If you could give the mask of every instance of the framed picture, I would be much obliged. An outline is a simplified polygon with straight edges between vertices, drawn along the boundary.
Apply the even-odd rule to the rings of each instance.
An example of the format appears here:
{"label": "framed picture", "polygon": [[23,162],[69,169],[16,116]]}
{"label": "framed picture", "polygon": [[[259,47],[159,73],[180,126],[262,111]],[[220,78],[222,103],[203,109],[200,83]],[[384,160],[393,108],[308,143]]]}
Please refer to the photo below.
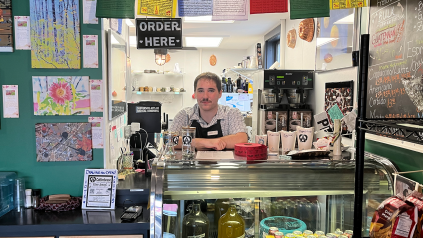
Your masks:
{"label": "framed picture", "polygon": [[116,188],[118,179],[118,173],[116,169],[85,169],[84,178],[82,209],[115,209]]}
{"label": "framed picture", "polygon": [[[353,98],[354,81],[344,81],[346,82],[341,82],[325,83],[325,111],[327,114],[330,122],[333,124],[333,122],[328,113],[328,110],[337,104],[339,108],[344,116],[353,110],[353,102],[354,96]],[[351,138],[351,135],[346,135],[352,133],[348,131],[348,128],[344,121],[342,124],[342,132],[341,134],[350,138]]]}

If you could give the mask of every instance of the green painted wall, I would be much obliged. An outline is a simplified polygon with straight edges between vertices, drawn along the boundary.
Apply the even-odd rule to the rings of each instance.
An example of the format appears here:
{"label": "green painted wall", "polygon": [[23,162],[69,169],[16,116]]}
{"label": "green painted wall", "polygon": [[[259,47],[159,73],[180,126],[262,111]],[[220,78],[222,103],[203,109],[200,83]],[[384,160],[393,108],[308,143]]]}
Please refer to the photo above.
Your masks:
{"label": "green painted wall", "polygon": [[[381,156],[387,158],[394,163],[401,172],[420,170],[423,168],[423,154],[421,153],[400,148],[400,147],[393,146],[377,142],[370,140],[366,140],[365,150],[367,151]],[[423,183],[423,173],[413,173],[409,174],[404,174],[404,176],[420,183]]]}
{"label": "green painted wall", "polygon": [[[50,162],[44,163],[36,162],[35,135],[35,124],[43,122],[88,122],[88,116],[34,116],[33,110],[32,87],[32,76],[88,76],[92,79],[102,79],[101,54],[101,47],[99,47],[99,61],[100,65],[98,69],[82,69],[77,70],[63,69],[31,69],[31,50],[16,50],[12,53],[0,53],[0,85],[19,85],[19,100],[20,118],[16,119],[3,118],[3,113],[1,113],[0,146],[0,171],[12,171],[17,172],[18,176],[26,178],[26,188],[42,189],[42,195],[65,193],[74,196],[81,196],[82,192],[83,176],[84,169],[89,168],[103,168],[103,149],[93,149],[93,161],[71,162]],[[82,35],[98,35],[98,41],[101,45],[101,24],[93,25],[82,24],[82,0],[80,0],[80,14],[81,44],[82,44]],[[29,16],[29,0],[12,0],[12,8],[13,16]],[[102,113],[92,113],[91,116],[102,116]],[[81,46],[81,68],[82,66],[82,45]],[[2,97],[0,97],[1,106],[2,108]]]}

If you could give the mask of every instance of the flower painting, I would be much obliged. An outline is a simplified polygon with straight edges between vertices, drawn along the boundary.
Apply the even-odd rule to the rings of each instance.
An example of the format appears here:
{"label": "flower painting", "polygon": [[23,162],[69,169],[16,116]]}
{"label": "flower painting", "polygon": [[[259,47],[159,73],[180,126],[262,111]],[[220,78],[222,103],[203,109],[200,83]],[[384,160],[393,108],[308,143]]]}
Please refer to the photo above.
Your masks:
{"label": "flower painting", "polygon": [[89,80],[87,76],[33,76],[33,91],[34,115],[90,115],[90,110]]}
{"label": "flower painting", "polygon": [[57,68],[80,69],[80,29],[79,0],[30,0],[30,23],[31,53],[31,62],[32,68]]}
{"label": "flower painting", "polygon": [[36,144],[37,162],[71,161],[85,161],[92,160],[92,138],[91,123],[39,123],[35,125]]}

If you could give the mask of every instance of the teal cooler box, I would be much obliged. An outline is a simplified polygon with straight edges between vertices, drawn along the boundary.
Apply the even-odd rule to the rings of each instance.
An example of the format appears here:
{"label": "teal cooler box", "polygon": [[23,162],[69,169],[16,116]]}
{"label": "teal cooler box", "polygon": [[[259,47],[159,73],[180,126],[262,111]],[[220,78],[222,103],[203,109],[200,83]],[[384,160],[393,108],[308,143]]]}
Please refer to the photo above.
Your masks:
{"label": "teal cooler box", "polygon": [[16,173],[12,172],[0,172],[0,217],[12,210],[14,209],[14,191],[15,181],[17,177]]}

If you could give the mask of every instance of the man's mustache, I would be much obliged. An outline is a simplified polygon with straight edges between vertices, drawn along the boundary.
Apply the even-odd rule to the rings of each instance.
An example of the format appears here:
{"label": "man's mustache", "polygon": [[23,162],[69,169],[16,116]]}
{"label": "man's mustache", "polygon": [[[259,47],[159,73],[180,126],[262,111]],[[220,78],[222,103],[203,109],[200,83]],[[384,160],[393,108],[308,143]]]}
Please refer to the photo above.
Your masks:
{"label": "man's mustache", "polygon": [[207,98],[206,99],[202,99],[201,102],[205,102],[209,101]]}

